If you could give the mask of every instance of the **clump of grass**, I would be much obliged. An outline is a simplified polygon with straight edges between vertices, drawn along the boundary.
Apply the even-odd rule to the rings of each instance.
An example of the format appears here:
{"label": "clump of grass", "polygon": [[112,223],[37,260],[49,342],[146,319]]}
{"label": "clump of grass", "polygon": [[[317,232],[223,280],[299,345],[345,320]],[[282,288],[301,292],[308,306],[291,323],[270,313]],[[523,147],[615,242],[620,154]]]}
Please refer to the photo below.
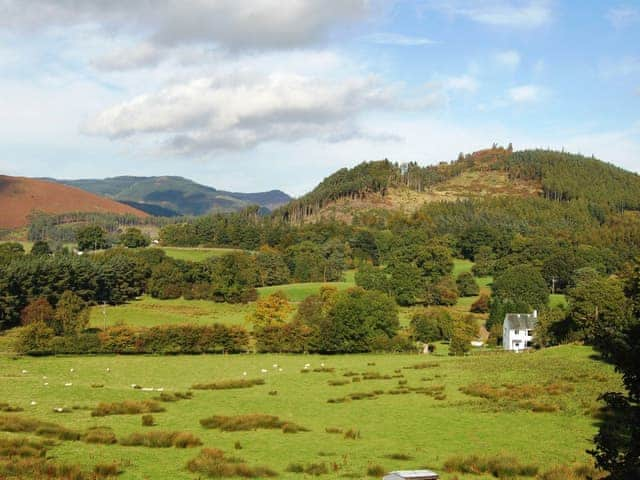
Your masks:
{"label": "clump of grass", "polygon": [[226,458],[223,451],[213,448],[204,448],[197,457],[189,461],[187,465],[188,470],[194,473],[202,474],[214,478],[223,478],[236,477],[253,478],[272,477],[277,476],[277,473],[269,467],[261,466],[248,466],[242,459],[236,458]]}
{"label": "clump of grass", "polygon": [[350,429],[344,433],[344,437],[345,439],[349,439],[356,440],[361,438],[360,430]]}
{"label": "clump of grass", "polygon": [[376,366],[376,363],[374,362],[369,362],[368,361],[367,366]]}
{"label": "clump of grass", "polygon": [[0,478],[32,478],[54,480],[93,480],[97,477],[95,474],[82,471],[81,467],[76,464],[62,464],[41,458],[25,458],[16,461],[12,461],[5,463],[0,461]]}
{"label": "clump of grass", "polygon": [[352,382],[349,380],[329,380],[328,383],[329,386],[340,386],[349,384]]}
{"label": "clump of grass", "polygon": [[350,401],[350,399],[346,397],[341,397],[337,398],[331,398],[327,400],[327,403],[335,404],[340,403],[345,403]]}
{"label": "clump of grass", "polygon": [[460,388],[460,391],[468,395],[493,400],[505,399],[510,400],[519,400],[537,398],[543,395],[549,395],[556,396],[564,393],[568,393],[574,390],[574,386],[564,383],[553,383],[545,386],[524,384],[520,385],[506,384],[500,387],[496,387],[486,384],[480,383],[476,383]]}
{"label": "clump of grass", "polygon": [[327,427],[326,429],[325,427],[325,432],[331,434],[342,434],[343,432],[344,431],[340,428],[336,427]]}
{"label": "clump of grass", "polygon": [[245,414],[247,415],[229,416],[225,416],[217,415],[200,420],[200,424],[206,428],[217,428],[223,431],[246,431],[260,429],[282,429],[284,433],[296,433],[302,431],[309,431],[305,428],[288,421],[281,420],[279,417],[265,414]]}
{"label": "clump of grass", "polygon": [[269,390],[268,395],[272,396],[276,396],[278,395],[278,391],[274,390],[272,391],[270,391]]}
{"label": "clump of grass", "polygon": [[116,415],[152,413],[162,412],[166,410],[157,402],[153,400],[136,401],[126,400],[128,401],[110,403],[102,402],[98,404],[96,408],[92,410],[91,415],[101,417],[101,416]]}
{"label": "clump of grass", "polygon": [[147,426],[147,427],[156,425],[155,424],[155,420],[152,414],[146,414],[141,416],[141,422],[142,426]]}
{"label": "clump of grass", "polygon": [[94,383],[90,385],[92,389],[93,388],[104,388],[104,384],[102,384]]}
{"label": "clump of grass", "polygon": [[481,457],[474,455],[465,457],[459,456],[448,459],[444,464],[444,470],[449,473],[455,472],[467,474],[490,474],[497,478],[511,478],[520,476],[529,477],[535,476],[538,472],[538,467],[533,465],[522,465],[517,458],[509,456],[501,456]]}
{"label": "clump of grass", "polygon": [[309,475],[318,476],[328,474],[329,470],[326,464],[323,462],[321,463],[311,463],[305,467],[304,472]]}
{"label": "clump of grass", "polygon": [[520,406],[525,409],[531,410],[532,412],[541,413],[548,413],[557,412],[559,409],[558,405],[537,401],[527,401],[521,403]]}
{"label": "clump of grass", "polygon": [[358,372],[348,371],[343,374],[344,377],[356,377],[360,375]]}
{"label": "clump of grass", "polygon": [[418,370],[431,368],[435,368],[439,366],[439,363],[435,362],[423,362],[408,366],[402,368],[404,369],[411,369]]}
{"label": "clump of grass", "polygon": [[9,458],[35,458],[44,457],[46,454],[46,446],[43,442],[29,440],[28,438],[21,437],[23,438],[0,438],[0,457]]}
{"label": "clump of grass", "polygon": [[82,438],[84,442],[94,444],[104,444],[108,445],[118,443],[115,435],[111,428],[107,427],[93,427],[88,430]]}
{"label": "clump of grass", "polygon": [[383,375],[378,372],[366,372],[362,374],[362,379],[365,380],[386,380],[391,379],[391,375]]}
{"label": "clump of grass", "polygon": [[286,472],[295,473],[304,473],[304,465],[297,463],[291,463],[293,464],[289,464],[285,470]]}
{"label": "clump of grass", "polygon": [[606,475],[605,473],[596,469],[593,465],[585,464],[577,464],[570,466],[564,465],[556,466],[538,475],[537,479],[542,480],[596,480],[604,478]]}
{"label": "clump of grass", "polygon": [[5,416],[0,418],[0,431],[4,431],[8,432],[17,433],[21,432],[30,433],[40,436],[57,438],[61,440],[79,440],[81,436],[80,432],[76,432],[54,423],[48,422],[44,422],[34,419],[16,416]]}
{"label": "clump of grass", "polygon": [[386,470],[383,466],[379,465],[371,465],[367,467],[367,472],[366,472],[369,477],[380,477],[385,475],[386,471]]}
{"label": "clump of grass", "polygon": [[143,433],[133,433],[127,437],[121,439],[120,443],[125,446],[142,446],[152,448],[170,448],[168,447],[184,448],[195,447],[203,444],[199,438],[188,432],[151,431]]}
{"label": "clump of grass", "polygon": [[96,464],[93,470],[97,477],[114,477],[120,475],[122,471],[117,463],[105,463],[103,464]]}
{"label": "clump of grass", "polygon": [[398,381],[398,385],[402,386],[403,385],[407,385],[408,381],[408,380],[404,379],[406,380],[400,380]]}
{"label": "clump of grass", "polygon": [[191,389],[202,390],[218,390],[233,389],[250,388],[254,386],[265,384],[265,380],[260,378],[256,379],[234,379],[222,380],[209,383],[200,383],[192,385]]}
{"label": "clump of grass", "polygon": [[314,367],[313,372],[318,373],[333,373],[335,370],[335,368],[329,367],[321,367],[319,368],[315,368]]}
{"label": "clump of grass", "polygon": [[236,441],[234,444],[234,449],[239,450],[241,450],[243,448],[240,442],[241,441]]}
{"label": "clump of grass", "polygon": [[406,461],[414,459],[410,455],[401,453],[394,453],[392,454],[387,455],[384,457],[394,460],[399,460]]}
{"label": "clump of grass", "polygon": [[193,392],[163,392],[158,396],[153,399],[162,402],[175,402],[181,400],[191,399],[193,396]]}
{"label": "clump of grass", "polygon": [[18,406],[11,405],[8,403],[4,402],[0,402],[0,411],[3,412],[20,412],[24,409]]}
{"label": "clump of grass", "polygon": [[352,382],[355,383],[357,382],[361,382],[361,377],[352,377]]}

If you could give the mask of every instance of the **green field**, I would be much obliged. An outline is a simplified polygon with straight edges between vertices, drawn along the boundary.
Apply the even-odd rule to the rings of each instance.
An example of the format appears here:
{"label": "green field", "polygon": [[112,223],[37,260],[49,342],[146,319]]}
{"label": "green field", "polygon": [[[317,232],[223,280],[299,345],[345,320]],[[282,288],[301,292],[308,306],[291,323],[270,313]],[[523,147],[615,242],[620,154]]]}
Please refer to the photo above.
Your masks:
{"label": "green field", "polygon": [[101,328],[117,324],[127,324],[148,327],[163,324],[174,324],[189,323],[202,325],[207,324],[219,323],[228,325],[233,324],[243,324],[247,315],[255,308],[255,304],[237,304],[219,303],[203,300],[185,300],[181,298],[173,300],[163,300],[155,299],[149,296],[144,296],[140,299],[126,304],[115,306],[97,306],[91,308],[90,317],[90,326]]}
{"label": "green field", "polygon": [[[204,446],[218,448],[233,456],[243,457],[249,465],[266,465],[277,471],[282,479],[310,478],[285,471],[289,463],[336,465],[337,471],[321,478],[364,478],[369,465],[379,464],[387,470],[427,467],[440,471],[445,460],[456,455],[511,455],[544,469],[556,464],[588,461],[586,451],[596,430],[593,418],[584,412],[595,406],[599,392],[620,386],[610,367],[589,358],[593,351],[585,347],[565,346],[527,354],[496,353],[460,358],[441,356],[396,355],[306,356],[285,355],[185,356],[109,356],[22,358],[0,357],[0,400],[24,408],[24,412],[0,414],[52,421],[82,432],[94,426],[111,427],[119,439],[131,433],[159,430],[191,432],[202,440]],[[200,448],[155,448],[87,444],[81,441],[58,441],[48,454],[58,461],[79,463],[88,468],[98,463],[115,462],[122,464],[122,479],[199,479],[185,469],[187,462],[199,454]],[[89,410],[101,402],[148,399],[159,394],[130,388],[132,384],[174,391],[187,391],[193,383],[242,378],[245,371],[249,378],[265,378],[266,384],[244,389],[195,391],[193,399],[161,404],[167,411],[154,414],[157,426],[142,428],[139,415],[92,417]],[[572,387],[568,393],[535,398],[560,408],[554,413],[534,413],[516,401],[491,401],[461,393],[458,388],[479,382],[497,386],[507,383],[534,386],[555,382]],[[288,435],[279,430],[228,432],[202,428],[198,420],[213,415],[272,414],[310,430]],[[375,398],[328,404],[327,400],[357,392],[388,391],[397,387],[400,380],[411,387],[442,386],[446,398],[439,400],[429,395],[414,393],[400,395],[378,394]],[[371,380],[329,387],[328,380],[342,380],[346,371],[404,375],[400,378]],[[359,430],[361,438],[354,440],[324,432],[329,427]],[[305,364],[335,368],[331,373],[300,373]],[[490,476],[444,474],[441,479],[486,479]],[[405,369],[425,360],[433,364],[433,368]],[[391,460],[390,455],[407,455],[409,460]],[[52,413],[58,407],[68,407],[71,413]],[[105,388],[92,388],[91,384],[102,384]],[[240,441],[241,451],[233,448]],[[3,437],[19,435],[0,433]]]}
{"label": "green field", "polygon": [[168,256],[180,260],[184,260],[196,262],[199,262],[211,257],[220,256],[236,251],[241,251],[233,248],[191,248],[169,247],[151,247],[154,248],[160,248],[165,251]]}

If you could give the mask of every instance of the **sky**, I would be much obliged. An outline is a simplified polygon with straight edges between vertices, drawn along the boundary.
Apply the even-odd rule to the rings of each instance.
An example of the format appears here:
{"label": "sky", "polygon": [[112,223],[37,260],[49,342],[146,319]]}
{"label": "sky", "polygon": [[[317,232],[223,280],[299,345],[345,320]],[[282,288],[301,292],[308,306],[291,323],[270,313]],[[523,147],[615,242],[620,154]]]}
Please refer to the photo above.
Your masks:
{"label": "sky", "polygon": [[515,149],[552,148],[590,155],[634,171],[640,171],[640,0],[141,0],[0,0],[0,174],[64,178],[99,178],[122,175],[180,175],[219,189],[248,192],[280,189],[297,197],[336,170],[370,160],[414,161],[424,165],[455,159],[460,153],[512,142]]}

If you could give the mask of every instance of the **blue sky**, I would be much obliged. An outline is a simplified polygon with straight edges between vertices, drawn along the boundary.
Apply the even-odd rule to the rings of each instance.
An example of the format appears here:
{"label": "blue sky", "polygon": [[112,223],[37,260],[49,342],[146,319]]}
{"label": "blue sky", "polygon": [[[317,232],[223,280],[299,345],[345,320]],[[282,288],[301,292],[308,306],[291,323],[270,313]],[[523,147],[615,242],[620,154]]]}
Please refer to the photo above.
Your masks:
{"label": "blue sky", "polygon": [[550,147],[592,155],[632,170],[640,171],[640,1],[482,0],[431,0],[409,1],[357,0],[255,0],[246,3],[235,0],[4,0],[0,2],[0,172],[13,175],[79,178],[125,175],[181,175],[221,189],[254,191],[278,188],[299,196],[338,168],[380,158],[431,164],[496,143],[513,143],[515,148]]}

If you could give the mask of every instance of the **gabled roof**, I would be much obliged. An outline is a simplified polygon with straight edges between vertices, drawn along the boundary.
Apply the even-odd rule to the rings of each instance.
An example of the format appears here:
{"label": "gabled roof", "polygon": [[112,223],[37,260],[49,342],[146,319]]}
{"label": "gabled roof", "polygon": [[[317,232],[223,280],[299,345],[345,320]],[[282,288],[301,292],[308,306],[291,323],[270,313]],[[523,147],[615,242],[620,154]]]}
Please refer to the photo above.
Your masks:
{"label": "gabled roof", "polygon": [[384,477],[384,480],[400,480],[404,479],[419,480],[436,480],[440,477],[436,473],[430,470],[415,470],[411,471],[395,471],[390,473]]}
{"label": "gabled roof", "polygon": [[531,314],[525,314],[509,313],[505,315],[504,326],[510,329],[525,330],[529,330],[534,329],[537,324],[538,320],[537,315]]}

